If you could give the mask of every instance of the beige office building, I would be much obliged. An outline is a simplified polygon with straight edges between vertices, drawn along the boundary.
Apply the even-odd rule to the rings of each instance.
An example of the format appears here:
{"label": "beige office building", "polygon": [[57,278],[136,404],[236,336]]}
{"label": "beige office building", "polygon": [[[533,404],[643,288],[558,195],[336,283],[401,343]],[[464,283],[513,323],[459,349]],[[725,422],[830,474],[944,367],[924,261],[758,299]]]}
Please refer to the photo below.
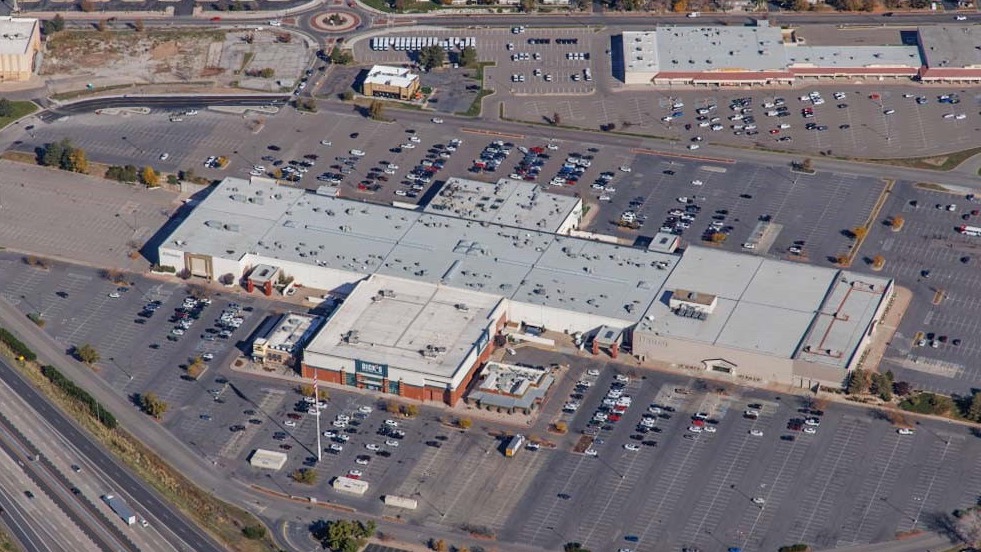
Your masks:
{"label": "beige office building", "polygon": [[15,18],[7,16],[0,18],[0,82],[21,81],[29,80],[33,74],[40,49],[40,27],[38,19],[30,18]]}

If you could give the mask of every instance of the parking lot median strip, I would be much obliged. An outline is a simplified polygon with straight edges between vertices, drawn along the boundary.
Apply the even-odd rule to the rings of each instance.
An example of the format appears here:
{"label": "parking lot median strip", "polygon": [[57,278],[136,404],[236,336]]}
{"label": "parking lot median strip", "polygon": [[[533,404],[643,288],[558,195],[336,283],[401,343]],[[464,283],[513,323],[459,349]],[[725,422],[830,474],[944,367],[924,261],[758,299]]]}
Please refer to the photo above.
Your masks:
{"label": "parking lot median strip", "polygon": [[517,140],[521,140],[525,139],[525,135],[512,134],[488,130],[487,130],[464,127],[460,130],[465,133],[476,134],[506,138]]}
{"label": "parking lot median strip", "polygon": [[685,159],[730,164],[736,164],[735,160],[723,158],[718,158],[686,154],[681,154],[649,149],[636,148],[630,150],[631,153],[664,157],[668,157]]}

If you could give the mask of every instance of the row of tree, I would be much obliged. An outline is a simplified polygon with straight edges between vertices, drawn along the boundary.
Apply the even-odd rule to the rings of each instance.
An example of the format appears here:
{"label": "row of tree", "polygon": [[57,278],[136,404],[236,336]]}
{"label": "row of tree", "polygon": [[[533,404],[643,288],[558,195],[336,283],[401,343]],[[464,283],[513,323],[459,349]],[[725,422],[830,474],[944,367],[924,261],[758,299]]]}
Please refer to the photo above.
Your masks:
{"label": "row of tree", "polygon": [[111,166],[106,170],[105,177],[116,181],[129,183],[140,182],[148,187],[155,187],[160,185],[160,174],[152,166],[145,166],[141,169],[133,165],[125,165],[123,166]]}
{"label": "row of tree", "polygon": [[54,367],[50,365],[46,365],[41,368],[41,373],[53,384],[60,389],[70,398],[80,403],[86,407],[91,415],[96,418],[102,425],[109,429],[114,429],[118,426],[118,422],[114,415],[110,412],[90,395],[87,391],[77,386],[74,382],[63,375]]}
{"label": "row of tree", "polygon": [[65,138],[60,141],[49,143],[38,149],[37,154],[39,164],[43,166],[53,167],[72,172],[83,173],[87,173],[89,168],[86,152],[80,148],[74,147],[70,139]]}

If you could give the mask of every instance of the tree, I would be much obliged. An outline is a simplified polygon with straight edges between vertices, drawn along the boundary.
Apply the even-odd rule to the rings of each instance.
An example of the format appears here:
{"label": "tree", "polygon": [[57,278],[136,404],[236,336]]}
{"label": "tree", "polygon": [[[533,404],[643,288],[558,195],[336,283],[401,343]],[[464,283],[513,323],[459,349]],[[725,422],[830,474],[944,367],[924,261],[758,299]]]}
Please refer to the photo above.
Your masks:
{"label": "tree", "polygon": [[353,100],[354,96],[354,92],[351,90],[345,90],[345,91],[341,93],[340,97],[342,101],[349,101]]}
{"label": "tree", "polygon": [[675,0],[673,4],[673,11],[676,13],[683,13],[688,11],[688,0]]}
{"label": "tree", "polygon": [[432,543],[431,549],[437,552],[448,552],[449,548],[444,539],[439,539]]}
{"label": "tree", "polygon": [[864,227],[855,227],[850,231],[855,240],[859,240],[864,238],[867,234],[867,229]]}
{"label": "tree", "polygon": [[60,14],[56,14],[51,20],[47,20],[44,22],[43,29],[44,34],[49,36],[64,29],[65,25],[65,20]]}
{"label": "tree", "polygon": [[385,409],[387,413],[394,414],[400,414],[400,406],[397,402],[393,401],[386,401],[385,405]]}
{"label": "tree", "polygon": [[267,530],[265,526],[260,524],[254,525],[248,525],[242,529],[242,533],[245,538],[252,540],[262,540],[267,535]]}
{"label": "tree", "polygon": [[155,187],[159,186],[159,174],[150,166],[144,166],[140,173],[140,181],[148,187]]}
{"label": "tree", "polygon": [[342,50],[339,47],[335,46],[331,51],[329,58],[332,63],[340,65],[347,65],[353,62],[353,56],[350,51]]}
{"label": "tree", "polygon": [[409,417],[414,417],[418,415],[419,411],[418,406],[413,404],[408,404],[410,405],[405,405],[401,407],[401,412],[404,416]]}
{"label": "tree", "polygon": [[877,255],[872,258],[872,267],[876,269],[880,269],[884,266],[885,262],[885,258],[881,255]]}
{"label": "tree", "polygon": [[968,411],[966,417],[970,420],[976,422],[981,422],[981,391],[975,391],[972,396]]}
{"label": "tree", "polygon": [[893,392],[897,395],[904,397],[912,393],[912,386],[908,382],[904,381],[900,381],[893,384]]}
{"label": "tree", "polygon": [[206,365],[202,357],[197,356],[188,364],[187,369],[187,374],[190,378],[197,379],[203,374],[206,368]]}
{"label": "tree", "polygon": [[890,220],[890,227],[895,231],[901,230],[905,223],[904,217],[899,215],[895,215]]}
{"label": "tree", "polygon": [[144,21],[141,19],[136,19],[133,24],[134,31],[141,32],[144,30],[145,26]]}
{"label": "tree", "polygon": [[561,124],[561,118],[560,113],[556,112],[554,113],[553,113],[551,121],[552,125],[556,125],[556,126]]}
{"label": "tree", "polygon": [[813,172],[813,164],[811,158],[806,158],[800,162],[800,170],[807,172]]}
{"label": "tree", "polygon": [[80,10],[87,13],[95,10],[95,3],[91,0],[82,0],[79,4]]}
{"label": "tree", "polygon": [[104,32],[108,30],[108,26],[106,20],[99,20],[96,24],[96,29],[100,32]]}
{"label": "tree", "polygon": [[847,393],[853,395],[868,393],[872,383],[871,374],[867,371],[859,368],[854,370],[850,375],[846,390]]}
{"label": "tree", "polygon": [[535,11],[536,4],[535,0],[520,0],[519,5],[519,9],[524,12],[529,13]]}
{"label": "tree", "polygon": [[72,172],[81,173],[87,173],[89,168],[89,163],[85,151],[79,148],[71,148],[68,154],[68,160],[66,166],[63,168]]}
{"label": "tree", "polygon": [[90,365],[99,361],[101,357],[98,351],[91,345],[86,343],[75,349],[75,356],[81,361]]}
{"label": "tree", "polygon": [[727,236],[725,233],[719,232],[714,232],[711,236],[711,242],[718,244],[722,243],[726,240]]}
{"label": "tree", "polygon": [[59,167],[63,152],[62,142],[53,142],[47,144],[43,147],[40,159],[40,164],[44,166],[55,167]]}
{"label": "tree", "polygon": [[169,405],[163,401],[153,392],[148,392],[140,395],[140,405],[145,413],[155,418],[159,419],[168,409]]}
{"label": "tree", "polygon": [[0,98],[0,117],[9,117],[13,115],[14,111],[13,105],[8,98]]}
{"label": "tree", "polygon": [[469,418],[462,418],[457,421],[458,428],[459,427],[462,429],[468,429],[472,427],[473,421]]}
{"label": "tree", "polygon": [[568,425],[567,423],[563,421],[559,421],[554,424],[555,431],[559,433],[566,433],[568,430]]}
{"label": "tree", "polygon": [[331,550],[343,552],[356,552],[366,545],[367,539],[375,535],[377,527],[374,521],[363,522],[357,521],[338,520],[334,521],[318,522],[312,525],[313,537],[320,541],[323,547]]}
{"label": "tree", "polygon": [[801,11],[806,11],[810,9],[810,4],[808,0],[793,0],[792,6],[792,10],[800,12]]}
{"label": "tree", "polygon": [[445,63],[446,53],[442,47],[434,45],[434,46],[423,47],[419,54],[419,64],[428,71],[441,66]]}
{"label": "tree", "polygon": [[967,510],[960,510],[955,513],[955,520],[951,523],[954,534],[962,541],[972,546],[977,545],[981,539],[981,508],[975,507]]}
{"label": "tree", "polygon": [[460,52],[459,59],[459,65],[466,67],[472,67],[476,65],[477,61],[477,53],[475,48],[471,46],[467,46]]}
{"label": "tree", "polygon": [[368,114],[371,119],[376,120],[383,120],[384,108],[384,104],[380,101],[376,100],[372,100],[369,105],[368,110]]}
{"label": "tree", "polygon": [[307,468],[302,468],[293,471],[290,476],[296,482],[309,485],[313,485],[317,479],[317,474],[315,470]]}

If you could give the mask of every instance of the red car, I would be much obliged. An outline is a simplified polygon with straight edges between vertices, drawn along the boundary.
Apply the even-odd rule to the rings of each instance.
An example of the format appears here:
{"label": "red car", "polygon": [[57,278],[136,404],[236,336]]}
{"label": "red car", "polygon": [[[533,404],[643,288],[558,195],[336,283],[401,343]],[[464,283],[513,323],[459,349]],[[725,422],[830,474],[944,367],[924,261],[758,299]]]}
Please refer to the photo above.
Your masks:
{"label": "red car", "polygon": [[621,415],[615,413],[610,415],[609,414],[608,421],[613,422],[617,422],[621,420]]}
{"label": "red car", "polygon": [[219,17],[215,16],[217,17],[213,17],[209,20],[212,22],[216,22],[221,21],[221,17]]}
{"label": "red car", "polygon": [[772,135],[774,135],[779,134],[780,130],[778,129],[773,129],[768,132]]}

